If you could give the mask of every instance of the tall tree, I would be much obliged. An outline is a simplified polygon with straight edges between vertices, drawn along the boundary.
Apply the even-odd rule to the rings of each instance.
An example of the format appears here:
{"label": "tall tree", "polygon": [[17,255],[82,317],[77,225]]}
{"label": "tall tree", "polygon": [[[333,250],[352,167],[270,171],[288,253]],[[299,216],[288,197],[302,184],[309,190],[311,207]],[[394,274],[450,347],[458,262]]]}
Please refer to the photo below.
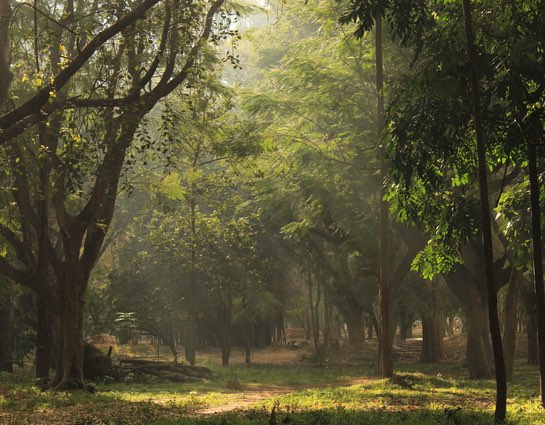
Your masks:
{"label": "tall tree", "polygon": [[542,237],[540,195],[537,166],[538,158],[538,146],[533,143],[528,143],[529,180],[530,184],[532,234],[534,281],[538,323],[538,345],[540,376],[540,400],[542,407],[545,407],[545,290],[543,272]]}
{"label": "tall tree", "polygon": [[[146,115],[164,98],[190,78],[197,84],[203,49],[207,41],[230,29],[213,19],[224,1],[217,0],[198,6],[190,1],[184,7],[179,0],[167,1],[155,8],[157,1],[144,1],[135,5],[117,4],[108,15],[106,28],[100,31],[82,48],[74,31],[88,31],[86,20],[79,17],[104,10],[104,5],[67,2],[63,11],[54,10],[48,19],[62,23],[47,33],[49,49],[34,58],[38,68],[25,61],[24,51],[17,54],[37,87],[34,94],[23,85],[23,102],[0,118],[1,138],[4,142],[20,135],[19,144],[10,144],[8,151],[15,180],[13,196],[19,210],[21,229],[1,226],[1,233],[18,257],[18,262],[0,261],[0,273],[48,297],[56,357],[56,387],[62,388],[74,381],[81,386],[83,357],[82,332],[86,288],[112,218],[126,155]],[[38,145],[34,144],[30,124],[42,121],[47,124],[38,129]],[[76,74],[81,76],[76,84],[68,84]],[[148,11],[148,20],[135,24]],[[28,75],[16,79],[22,84]],[[89,81],[88,75],[96,75],[97,79]],[[40,184],[31,176],[40,175]],[[51,209],[51,219],[43,212]]]}

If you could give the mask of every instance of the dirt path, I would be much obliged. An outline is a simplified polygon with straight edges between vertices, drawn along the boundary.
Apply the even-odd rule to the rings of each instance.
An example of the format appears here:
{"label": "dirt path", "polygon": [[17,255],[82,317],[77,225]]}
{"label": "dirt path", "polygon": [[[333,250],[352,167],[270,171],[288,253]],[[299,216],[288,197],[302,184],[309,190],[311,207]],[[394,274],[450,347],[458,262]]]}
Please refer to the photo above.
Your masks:
{"label": "dirt path", "polygon": [[314,389],[330,387],[336,387],[368,384],[376,381],[376,379],[369,378],[337,382],[326,384],[281,386],[263,386],[263,387],[241,390],[239,394],[239,398],[235,401],[221,405],[211,406],[196,410],[192,413],[197,416],[204,416],[220,414],[236,410],[242,410],[248,408],[258,402],[279,396],[299,392],[310,389]]}

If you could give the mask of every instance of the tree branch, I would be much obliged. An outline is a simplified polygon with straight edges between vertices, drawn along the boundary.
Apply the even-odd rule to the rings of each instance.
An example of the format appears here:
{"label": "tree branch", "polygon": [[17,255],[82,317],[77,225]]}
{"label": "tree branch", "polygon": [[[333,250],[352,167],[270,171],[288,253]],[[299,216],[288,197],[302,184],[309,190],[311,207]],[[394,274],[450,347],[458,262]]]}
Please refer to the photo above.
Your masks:
{"label": "tree branch", "polygon": [[[31,98],[18,107],[0,117],[0,143],[6,143],[5,132],[30,116],[37,114],[48,102],[53,94],[61,90],[78,70],[83,67],[89,58],[107,41],[119,33],[139,19],[143,18],[147,11],[161,0],[143,0],[142,3],[117,21],[109,27],[100,32],[86,44],[84,48],[73,58],[71,62],[54,77],[51,83],[44,86]],[[12,133],[10,139],[23,132],[26,125],[17,132]]]}

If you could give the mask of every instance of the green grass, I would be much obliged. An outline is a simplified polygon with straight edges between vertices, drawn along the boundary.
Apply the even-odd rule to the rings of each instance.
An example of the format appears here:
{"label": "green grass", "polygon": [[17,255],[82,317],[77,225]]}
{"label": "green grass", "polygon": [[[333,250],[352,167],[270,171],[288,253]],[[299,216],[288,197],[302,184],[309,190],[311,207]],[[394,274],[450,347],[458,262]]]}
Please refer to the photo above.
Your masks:
{"label": "green grass", "polygon": [[[94,383],[95,395],[81,391],[69,392],[40,391],[34,384],[30,371],[19,371],[12,375],[0,373],[0,423],[22,424],[119,425],[185,425],[247,425],[268,424],[271,407],[276,399],[279,403],[277,423],[301,425],[368,424],[493,424],[495,386],[492,380],[471,381],[464,378],[466,371],[457,364],[449,363],[437,365],[399,365],[398,374],[394,381],[379,380],[370,376],[374,365],[317,367],[294,363],[290,365],[237,365],[226,368],[206,364],[213,369],[214,378],[199,384],[162,382],[156,379],[130,379],[121,383]],[[538,405],[538,375],[536,367],[522,366],[517,368],[515,383],[509,385],[508,425],[545,425],[545,411]],[[242,398],[262,392],[268,397],[244,406],[244,410],[203,417],[195,413],[204,408],[239,402]],[[237,378],[242,385],[244,392],[227,389],[226,381]],[[347,381],[357,381],[348,386]]]}

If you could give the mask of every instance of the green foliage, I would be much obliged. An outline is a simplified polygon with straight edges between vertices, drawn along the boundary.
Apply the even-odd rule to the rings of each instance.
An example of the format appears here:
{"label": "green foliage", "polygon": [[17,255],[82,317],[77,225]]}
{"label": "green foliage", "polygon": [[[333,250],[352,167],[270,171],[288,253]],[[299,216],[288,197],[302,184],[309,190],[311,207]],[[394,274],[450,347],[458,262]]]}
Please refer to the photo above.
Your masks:
{"label": "green foliage", "polygon": [[[469,85],[463,34],[454,17],[459,13],[459,5],[445,3],[430,6],[429,13],[434,15],[434,24],[425,30],[425,43],[412,69],[397,82],[392,90],[393,95],[388,108],[390,142],[389,155],[393,183],[388,196],[392,210],[400,221],[419,226],[430,235],[430,242],[413,263],[413,268],[429,278],[435,274],[449,272],[455,264],[461,262],[460,251],[463,246],[476,238],[479,225],[476,180],[476,158],[471,109],[468,100]],[[532,15],[526,20],[518,21],[508,12],[495,10],[493,1],[477,6],[478,11],[489,10],[493,13],[476,13],[479,43],[480,72],[482,79],[483,119],[487,141],[488,168],[491,174],[490,193],[491,202],[498,204],[496,220],[501,233],[512,241],[518,231],[512,229],[517,215],[524,216],[522,208],[522,168],[526,163],[525,142],[535,139],[533,119],[534,110],[529,99],[536,99],[540,80],[525,65],[534,56],[529,26],[537,18]],[[502,247],[511,250],[519,264],[524,262],[520,256],[528,258],[528,239]],[[510,49],[520,43],[513,33],[526,34],[528,44],[523,48]],[[493,27],[498,31],[509,35],[500,40],[487,29]],[[540,106],[536,105],[535,113],[539,115]]]}
{"label": "green foliage", "polygon": [[401,1],[379,0],[370,1],[366,0],[351,0],[350,4],[341,20],[342,23],[348,23],[352,21],[357,23],[357,28],[354,34],[359,38],[363,37],[365,33],[370,31],[373,27],[378,16],[385,17],[392,30],[392,36],[400,40],[401,44],[407,45],[411,42],[416,43],[421,46],[427,30],[435,24],[430,9],[430,2],[422,0],[416,1]]}

